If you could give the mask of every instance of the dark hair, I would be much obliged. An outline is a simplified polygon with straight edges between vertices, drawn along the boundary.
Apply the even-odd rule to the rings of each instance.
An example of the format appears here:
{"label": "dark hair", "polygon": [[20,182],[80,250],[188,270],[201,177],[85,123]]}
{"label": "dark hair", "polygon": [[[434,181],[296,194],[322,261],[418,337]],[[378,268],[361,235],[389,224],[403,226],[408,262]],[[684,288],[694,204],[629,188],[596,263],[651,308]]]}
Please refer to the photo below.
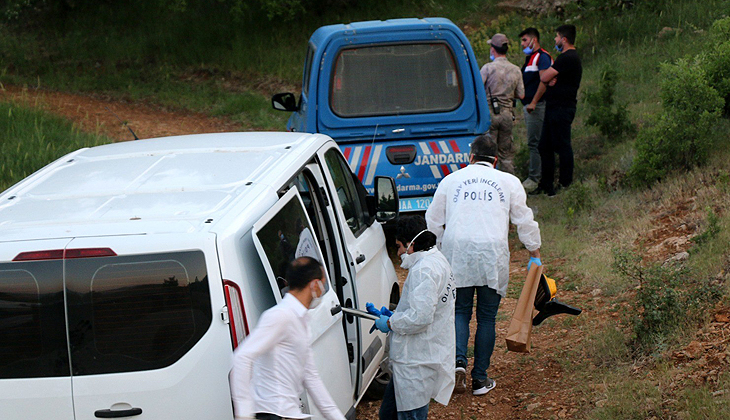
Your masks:
{"label": "dark hair", "polygon": [[[395,238],[406,246],[421,232],[427,229],[427,225],[425,219],[419,215],[412,216],[402,216],[398,218],[396,225],[396,233]],[[420,251],[427,250],[436,245],[436,235],[429,231],[426,231],[419,236],[413,243],[413,251]]]}
{"label": "dark hair", "polygon": [[311,257],[303,256],[305,257],[300,257],[290,262],[287,269],[286,278],[290,290],[301,290],[307,286],[314,279],[323,279],[323,268],[320,262]]}
{"label": "dark hair", "polygon": [[471,148],[470,152],[476,161],[481,161],[494,162],[494,158],[497,154],[497,143],[491,136],[489,133],[484,133],[473,140],[471,144]]}
{"label": "dark hair", "polygon": [[508,50],[508,44],[506,43],[501,46],[491,45],[498,54],[506,54]]}
{"label": "dark hair", "polygon": [[576,35],[576,27],[573,25],[560,25],[556,30],[557,34],[561,36],[566,38],[571,45],[575,45]]}
{"label": "dark hair", "polygon": [[532,27],[529,27],[525,29],[517,36],[520,38],[525,35],[531,36],[538,40],[539,42],[539,32],[536,28]]}

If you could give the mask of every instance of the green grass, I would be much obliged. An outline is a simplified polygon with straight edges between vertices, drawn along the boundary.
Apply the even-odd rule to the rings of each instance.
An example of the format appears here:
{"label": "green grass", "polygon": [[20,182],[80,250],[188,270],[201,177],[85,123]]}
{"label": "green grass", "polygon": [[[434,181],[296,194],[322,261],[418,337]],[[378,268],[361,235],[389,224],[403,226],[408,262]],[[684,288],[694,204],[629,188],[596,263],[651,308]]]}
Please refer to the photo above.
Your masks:
{"label": "green grass", "polygon": [[67,121],[43,111],[10,103],[0,103],[0,155],[2,159],[0,166],[0,191],[2,191],[56,159],[79,148],[93,146],[110,142],[110,140],[99,135],[81,132],[78,128]]}

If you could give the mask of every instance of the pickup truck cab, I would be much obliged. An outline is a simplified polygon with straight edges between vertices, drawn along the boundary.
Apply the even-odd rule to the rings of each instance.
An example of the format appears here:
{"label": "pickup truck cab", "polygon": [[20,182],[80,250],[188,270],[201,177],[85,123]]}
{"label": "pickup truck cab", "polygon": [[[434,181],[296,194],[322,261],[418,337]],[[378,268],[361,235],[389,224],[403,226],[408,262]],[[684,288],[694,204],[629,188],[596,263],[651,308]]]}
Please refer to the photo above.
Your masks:
{"label": "pickup truck cab", "polygon": [[[309,312],[316,365],[338,407],[352,419],[355,406],[377,374],[385,353],[384,335],[367,333],[372,324],[331,310],[338,305],[363,309],[366,302],[398,303],[399,290],[380,222],[397,216],[397,193],[392,179],[379,178],[376,183],[380,204],[367,195],[334,142],[325,135],[299,133],[231,133],[172,137],[112,144],[79,150],[61,158],[0,194],[0,418],[75,420],[132,416],[136,419],[233,419],[228,375],[232,352],[256,324],[261,313],[281,300],[286,284],[284,270],[291,259],[308,254],[324,264],[328,278],[323,303]],[[302,394],[302,407],[316,419],[322,417]]]}
{"label": "pickup truck cab", "polygon": [[368,190],[373,192],[375,175],[385,175],[395,178],[400,196],[401,211],[425,211],[441,178],[468,164],[469,144],[474,137],[487,131],[490,123],[487,101],[476,58],[468,40],[461,30],[446,18],[427,18],[361,22],[324,26],[315,31],[309,41],[304,66],[301,95],[298,101],[292,93],[276,94],[271,101],[275,109],[293,112],[287,124],[288,131],[324,133],[333,138],[339,145],[351,168]]}

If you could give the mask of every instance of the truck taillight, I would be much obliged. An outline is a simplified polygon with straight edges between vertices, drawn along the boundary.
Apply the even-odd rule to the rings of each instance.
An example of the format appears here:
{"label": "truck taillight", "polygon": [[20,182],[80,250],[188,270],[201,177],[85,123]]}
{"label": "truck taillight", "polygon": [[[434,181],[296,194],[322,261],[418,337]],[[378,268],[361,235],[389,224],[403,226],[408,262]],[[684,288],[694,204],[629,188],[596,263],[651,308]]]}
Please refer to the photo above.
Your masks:
{"label": "truck taillight", "polygon": [[228,310],[229,325],[231,332],[231,336],[234,350],[239,344],[249,333],[249,329],[245,313],[241,291],[237,284],[229,280],[223,280],[226,303]]}
{"label": "truck taillight", "polygon": [[109,248],[79,248],[75,249],[61,249],[23,252],[17,255],[12,261],[28,261],[51,260],[64,259],[101,257],[118,256],[115,252]]}
{"label": "truck taillight", "polygon": [[416,155],[416,149],[415,145],[401,145],[399,146],[390,146],[386,148],[386,155],[388,159],[391,164],[399,164],[399,165],[412,163],[415,159]]}

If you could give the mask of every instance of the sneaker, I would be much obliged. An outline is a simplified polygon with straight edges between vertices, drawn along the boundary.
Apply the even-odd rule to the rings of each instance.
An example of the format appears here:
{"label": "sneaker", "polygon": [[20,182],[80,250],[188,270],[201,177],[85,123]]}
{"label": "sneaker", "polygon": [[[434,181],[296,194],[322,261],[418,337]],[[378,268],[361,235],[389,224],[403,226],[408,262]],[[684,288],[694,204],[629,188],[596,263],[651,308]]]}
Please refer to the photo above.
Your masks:
{"label": "sneaker", "polygon": [[525,189],[526,193],[529,193],[533,191],[538,188],[538,183],[534,180],[531,178],[526,178],[522,183],[524,189]]}
{"label": "sneaker", "polygon": [[484,395],[496,387],[496,381],[490,378],[488,378],[485,380],[472,379],[472,391],[473,395],[478,396]]}
{"label": "sneaker", "polygon": [[454,392],[458,393],[462,393],[466,392],[467,387],[466,382],[466,369],[467,365],[464,361],[459,360],[456,361],[455,376],[455,385]]}

